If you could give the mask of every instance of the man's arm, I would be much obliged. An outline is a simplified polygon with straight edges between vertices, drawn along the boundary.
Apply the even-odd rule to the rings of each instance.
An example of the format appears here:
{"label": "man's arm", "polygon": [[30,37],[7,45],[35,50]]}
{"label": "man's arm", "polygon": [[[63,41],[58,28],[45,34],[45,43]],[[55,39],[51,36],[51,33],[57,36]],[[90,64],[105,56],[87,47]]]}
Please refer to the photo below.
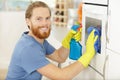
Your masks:
{"label": "man's arm", "polygon": [[38,72],[43,75],[50,79],[55,80],[72,80],[73,76],[74,77],[80,72],[84,69],[84,67],[81,63],[77,61],[77,62],[74,63],[66,67],[61,69],[62,68],[59,68],[56,66],[52,64],[51,63],[47,65],[44,67],[37,69]]}
{"label": "man's arm", "polygon": [[95,54],[94,44],[96,41],[98,37],[99,36],[94,36],[94,31],[96,30],[93,30],[88,37],[86,45],[86,50],[84,54],[77,60],[79,61],[74,62],[74,63],[69,65],[69,66],[66,67],[61,69],[62,68],[59,68],[56,66],[52,64],[51,63],[41,68],[37,69],[38,72],[43,75],[51,79],[56,80],[70,80],[74,77],[85,68],[86,68]]}
{"label": "man's arm", "polygon": [[65,61],[67,58],[69,54],[69,49],[65,48],[62,46],[60,48],[54,51],[55,52],[50,55],[47,55],[48,58],[59,63],[61,63],[65,62]]}

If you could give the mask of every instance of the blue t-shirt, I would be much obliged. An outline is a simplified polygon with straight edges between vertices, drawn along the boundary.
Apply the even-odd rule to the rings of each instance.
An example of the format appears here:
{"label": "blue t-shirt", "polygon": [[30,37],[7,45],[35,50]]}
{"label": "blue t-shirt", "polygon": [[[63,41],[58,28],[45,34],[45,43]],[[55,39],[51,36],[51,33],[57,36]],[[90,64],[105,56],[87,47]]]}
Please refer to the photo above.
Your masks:
{"label": "blue t-shirt", "polygon": [[43,44],[38,43],[32,36],[27,35],[28,32],[24,32],[22,36],[16,45],[13,53],[11,61],[9,67],[8,73],[6,79],[7,80],[41,80],[42,76],[41,74],[36,71],[39,68],[41,68],[49,64],[50,62],[46,59],[46,55],[48,55],[54,52],[55,50],[55,48],[48,43],[47,40],[46,41],[45,39]]}

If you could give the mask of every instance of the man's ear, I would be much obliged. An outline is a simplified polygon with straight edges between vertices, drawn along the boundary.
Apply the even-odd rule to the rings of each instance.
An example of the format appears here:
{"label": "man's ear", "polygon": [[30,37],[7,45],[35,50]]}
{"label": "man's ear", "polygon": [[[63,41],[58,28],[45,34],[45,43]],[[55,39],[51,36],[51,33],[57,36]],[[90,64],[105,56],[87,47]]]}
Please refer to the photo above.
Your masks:
{"label": "man's ear", "polygon": [[27,24],[29,29],[30,29],[31,23],[29,18],[26,18],[26,24]]}

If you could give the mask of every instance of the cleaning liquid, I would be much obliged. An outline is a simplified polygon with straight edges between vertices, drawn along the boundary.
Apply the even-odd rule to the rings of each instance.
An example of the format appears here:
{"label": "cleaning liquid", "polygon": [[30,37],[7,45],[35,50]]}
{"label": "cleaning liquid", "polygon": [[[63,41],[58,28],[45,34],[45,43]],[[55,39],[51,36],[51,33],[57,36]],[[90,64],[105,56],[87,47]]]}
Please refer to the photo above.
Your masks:
{"label": "cleaning liquid", "polygon": [[82,46],[79,42],[78,40],[78,43],[75,39],[71,39],[70,46],[70,51],[69,58],[73,60],[78,60],[78,57],[79,59],[81,55],[82,57]]}

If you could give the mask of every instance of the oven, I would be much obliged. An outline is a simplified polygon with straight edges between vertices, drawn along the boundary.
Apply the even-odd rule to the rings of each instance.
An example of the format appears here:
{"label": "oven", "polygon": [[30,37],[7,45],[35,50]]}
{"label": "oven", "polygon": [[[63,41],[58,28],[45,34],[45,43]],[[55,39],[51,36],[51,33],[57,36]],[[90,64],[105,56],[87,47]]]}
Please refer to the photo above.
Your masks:
{"label": "oven", "polygon": [[[84,0],[82,1],[87,1],[89,2],[84,2],[83,7],[83,14],[82,18],[83,16],[82,20],[83,18],[82,23],[83,27],[82,28],[82,39],[81,43],[83,47],[83,54],[85,50],[85,45],[87,38],[89,34],[87,33],[87,29],[92,26],[96,28],[98,28],[98,26],[101,30],[100,45],[100,52],[97,52],[89,65],[89,67],[93,69],[99,73],[103,78],[105,73],[105,69],[106,53],[106,36],[107,22],[108,8],[107,4],[107,0]],[[95,3],[90,3],[89,1],[93,1]],[[100,3],[96,2],[98,1],[102,1]]]}

